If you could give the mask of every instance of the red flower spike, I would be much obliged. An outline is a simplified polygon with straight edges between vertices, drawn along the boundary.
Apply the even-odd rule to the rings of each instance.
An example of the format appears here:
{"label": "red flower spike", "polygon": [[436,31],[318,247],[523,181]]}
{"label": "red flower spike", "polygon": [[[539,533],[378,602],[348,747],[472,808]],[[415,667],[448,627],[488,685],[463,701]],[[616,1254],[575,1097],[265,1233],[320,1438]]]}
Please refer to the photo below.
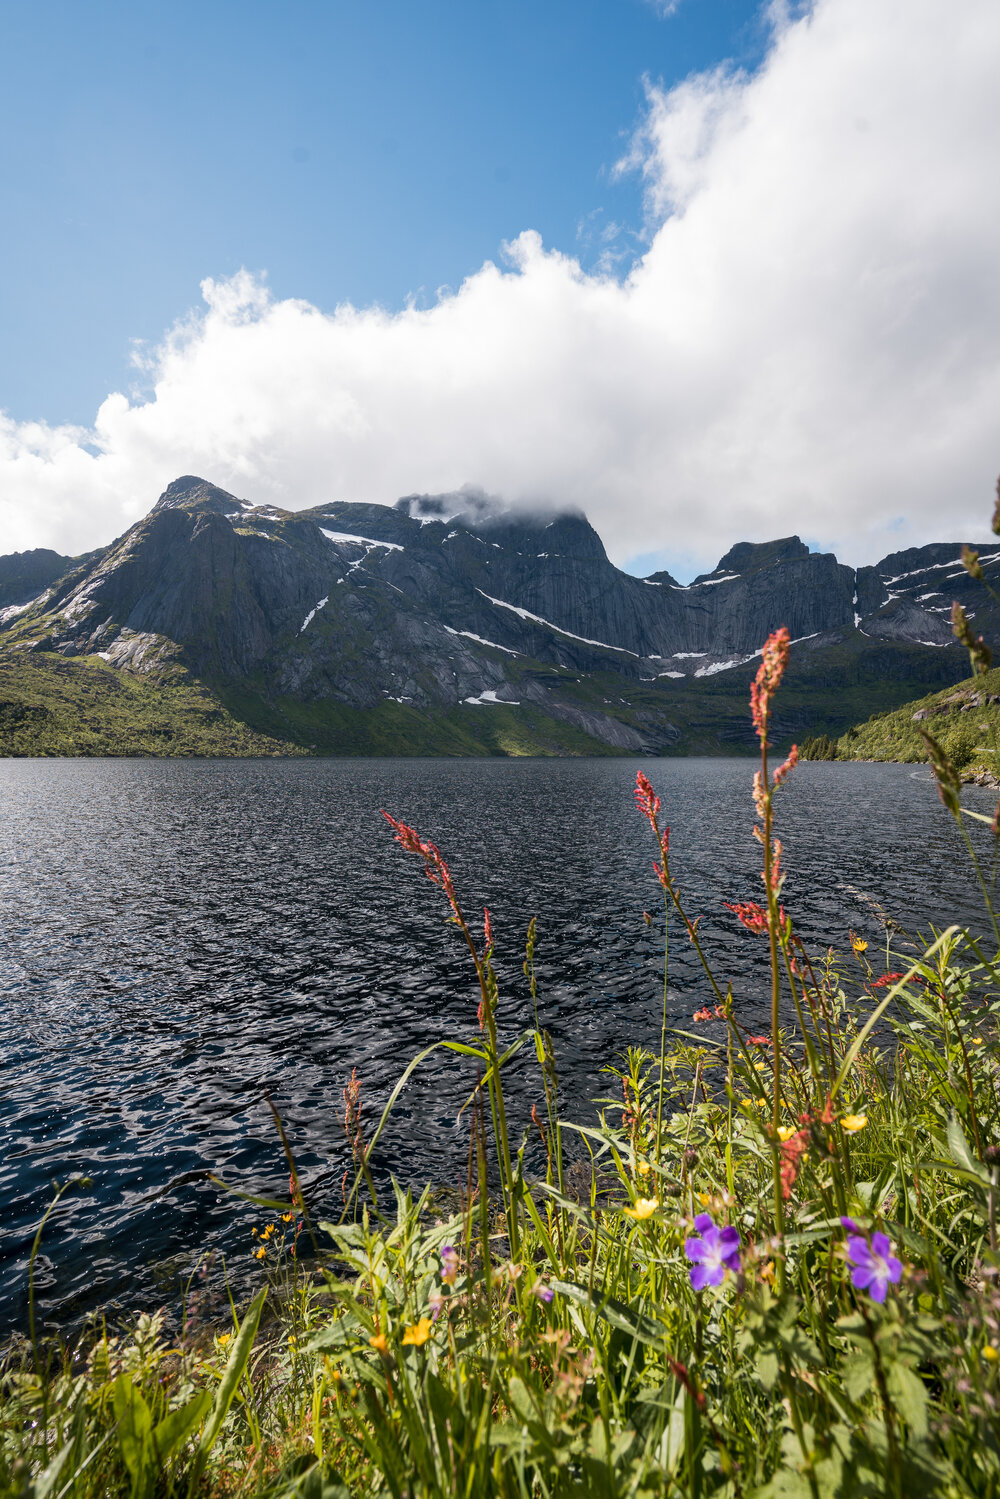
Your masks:
{"label": "red flower spike", "polygon": [[661,803],[644,773],[640,770],[637,774],[634,794],[637,808],[642,815],[646,817],[655,830]]}
{"label": "red flower spike", "polygon": [[799,753],[797,745],[793,745],[788,756],[781,766],[775,771],[774,780],[775,787],[780,786],[790,773],[798,765]]}
{"label": "red flower spike", "polygon": [[694,1022],[699,1023],[709,1021],[713,1018],[712,1012],[709,1008],[705,1007],[695,1012],[692,1018]]}
{"label": "red flower spike", "polygon": [[749,1045],[758,1046],[770,1046],[772,1042],[771,1038],[765,1035],[752,1035],[748,1034],[746,1039]]}
{"label": "red flower spike", "polygon": [[751,688],[751,708],[754,727],[762,741],[766,740],[770,710],[770,698],[780,684],[788,662],[791,642],[787,627],[783,626],[770,634],[762,649],[762,662]]}
{"label": "red flower spike", "polygon": [[874,981],[872,988],[883,988],[904,978],[904,973],[900,972],[887,972]]}
{"label": "red flower spike", "polygon": [[780,1145],[781,1161],[780,1175],[782,1195],[785,1200],[789,1199],[800,1169],[810,1138],[808,1129],[802,1128]]}
{"label": "red flower spike", "polygon": [[750,931],[759,934],[766,932],[768,928],[768,914],[766,909],[754,902],[745,902],[731,903],[727,902],[725,907],[734,912],[740,922]]}
{"label": "red flower spike", "polygon": [[493,938],[492,923],[490,913],[488,909],[484,907],[484,932],[486,949],[489,950],[493,945]]}

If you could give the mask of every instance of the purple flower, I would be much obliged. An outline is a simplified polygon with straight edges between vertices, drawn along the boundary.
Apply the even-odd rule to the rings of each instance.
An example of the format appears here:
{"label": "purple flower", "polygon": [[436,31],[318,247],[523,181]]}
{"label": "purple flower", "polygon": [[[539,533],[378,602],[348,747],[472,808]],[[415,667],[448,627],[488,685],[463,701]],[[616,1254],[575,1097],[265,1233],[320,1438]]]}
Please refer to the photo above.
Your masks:
{"label": "purple flower", "polygon": [[715,1286],[721,1284],[727,1270],[735,1272],[739,1270],[740,1237],[736,1227],[728,1226],[721,1229],[715,1226],[709,1213],[697,1215],[693,1224],[702,1237],[688,1239],[685,1244],[686,1255],[693,1264],[690,1274],[692,1287],[698,1292],[710,1285]]}
{"label": "purple flower", "polygon": [[459,1257],[453,1246],[445,1244],[440,1251],[442,1264],[441,1277],[445,1284],[454,1285],[459,1273]]}
{"label": "purple flower", "polygon": [[880,1232],[874,1232],[870,1241],[859,1235],[851,1235],[847,1242],[848,1257],[854,1268],[851,1278],[853,1286],[859,1290],[868,1290],[873,1300],[879,1303],[885,1302],[889,1285],[898,1283],[902,1275],[902,1262],[892,1254],[892,1244],[888,1236]]}
{"label": "purple flower", "polygon": [[554,1292],[552,1288],[544,1285],[540,1282],[536,1282],[532,1288],[532,1294],[541,1301],[547,1304],[551,1303],[554,1298]]}

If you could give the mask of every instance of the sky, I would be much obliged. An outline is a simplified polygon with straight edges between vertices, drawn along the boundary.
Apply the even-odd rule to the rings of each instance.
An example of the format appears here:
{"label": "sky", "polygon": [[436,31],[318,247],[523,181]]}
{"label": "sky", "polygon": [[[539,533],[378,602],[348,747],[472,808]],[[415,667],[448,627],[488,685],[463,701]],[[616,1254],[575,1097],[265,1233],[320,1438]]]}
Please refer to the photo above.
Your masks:
{"label": "sky", "polygon": [[639,573],[663,566],[683,578],[713,565],[734,541],[794,533],[856,565],[928,540],[986,537],[1000,451],[1000,206],[995,167],[1000,139],[1000,9],[993,0],[787,0],[476,0],[332,0],[304,3],[38,0],[0,12],[0,552],[42,545],[73,553],[107,542],[145,512],[172,477],[195,472],[248,499],[298,508],[337,499],[378,501],[473,486],[516,506],[573,505],[589,514],[614,561]]}

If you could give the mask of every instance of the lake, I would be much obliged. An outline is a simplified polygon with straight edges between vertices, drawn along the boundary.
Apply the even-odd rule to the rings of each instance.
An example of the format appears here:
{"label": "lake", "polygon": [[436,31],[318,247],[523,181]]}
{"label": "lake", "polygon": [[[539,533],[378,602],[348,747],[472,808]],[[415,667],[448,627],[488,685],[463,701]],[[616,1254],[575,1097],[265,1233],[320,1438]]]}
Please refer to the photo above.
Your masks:
{"label": "lake", "polygon": [[[661,795],[675,874],[722,976],[733,981],[740,1017],[755,1029],[766,1026],[766,944],[741,929],[723,902],[760,898],[759,849],[752,839],[751,762],[744,760],[0,760],[0,1040],[4,1056],[0,1329],[26,1328],[27,1251],[55,1179],[86,1173],[94,1191],[65,1199],[48,1225],[37,1270],[40,1319],[64,1327],[88,1311],[176,1303],[178,1284],[211,1248],[225,1255],[237,1280],[249,1269],[255,1209],[199,1178],[162,1190],[179,1175],[213,1170],[249,1192],[286,1195],[287,1169],[263,1096],[266,1089],[282,1113],[313,1206],[336,1213],[348,1158],[341,1092],[356,1066],[369,1130],[406,1061],[435,1038],[469,1039],[476,1030],[477,984],[463,945],[420,862],[395,845],[380,806],[440,844],[469,917],[492,910],[501,986],[500,1033],[511,1038],[532,1019],[521,963],[527,919],[538,916],[539,1016],[554,1036],[567,1116],[586,1120],[609,1082],[600,1071],[630,1044],[659,1045],[661,928],[647,928],[642,911],[662,912],[649,828],[635,811],[631,791],[640,765]],[[984,925],[966,854],[926,770],[908,765],[802,764],[778,797],[788,879],[784,901],[809,945],[847,947],[849,927],[868,938],[872,959],[884,937],[865,892],[912,931],[955,920]],[[467,1062],[438,1056],[411,1080],[373,1162],[380,1181],[456,1183],[465,1170],[468,1122],[455,1119],[472,1079]],[[689,944],[677,937],[671,969],[670,1014],[683,1026],[708,995]],[[519,1120],[542,1095],[529,1052],[513,1063],[508,1088]],[[969,787],[966,804],[992,812],[991,794]]]}

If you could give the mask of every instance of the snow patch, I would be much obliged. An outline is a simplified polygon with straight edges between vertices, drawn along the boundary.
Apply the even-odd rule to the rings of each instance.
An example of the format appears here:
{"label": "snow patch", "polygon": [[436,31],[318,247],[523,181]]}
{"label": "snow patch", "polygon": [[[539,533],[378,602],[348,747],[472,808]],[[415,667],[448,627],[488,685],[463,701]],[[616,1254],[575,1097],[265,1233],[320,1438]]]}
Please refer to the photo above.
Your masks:
{"label": "snow patch", "polygon": [[488,689],[478,696],[468,696],[463,700],[466,704],[475,705],[483,705],[492,704],[508,706],[519,706],[520,702],[516,700],[501,700],[494,690]]}
{"label": "snow patch", "polygon": [[539,624],[571,639],[632,656],[636,659],[642,659],[635,652],[600,641],[577,635],[531,612],[488,595],[478,587],[476,591],[494,605],[509,610],[525,620]]}
{"label": "snow patch", "polygon": [[686,674],[680,671],[665,671],[657,674],[658,677],[677,678],[684,678]]}
{"label": "snow patch", "polygon": [[370,549],[377,548],[400,551],[405,550],[402,545],[365,537],[349,533],[334,532],[321,527],[322,534],[335,544],[350,544],[363,545]]}
{"label": "snow patch", "polygon": [[315,607],[308,613],[300,629],[299,634],[303,633],[314,617],[318,610],[324,608],[329,601],[329,595],[319,601]]}
{"label": "snow patch", "polygon": [[672,655],[670,659],[676,660],[683,659],[698,659],[703,657],[709,653],[706,652],[677,652]]}
{"label": "snow patch", "polygon": [[719,662],[696,669],[694,676],[699,678],[713,675],[750,662],[756,659],[757,652],[753,655],[742,658],[738,658],[723,662]]}
{"label": "snow patch", "polygon": [[486,639],[472,632],[453,629],[444,625],[445,630],[451,635],[464,637],[478,643],[511,655],[517,657],[523,654],[512,649]]}

